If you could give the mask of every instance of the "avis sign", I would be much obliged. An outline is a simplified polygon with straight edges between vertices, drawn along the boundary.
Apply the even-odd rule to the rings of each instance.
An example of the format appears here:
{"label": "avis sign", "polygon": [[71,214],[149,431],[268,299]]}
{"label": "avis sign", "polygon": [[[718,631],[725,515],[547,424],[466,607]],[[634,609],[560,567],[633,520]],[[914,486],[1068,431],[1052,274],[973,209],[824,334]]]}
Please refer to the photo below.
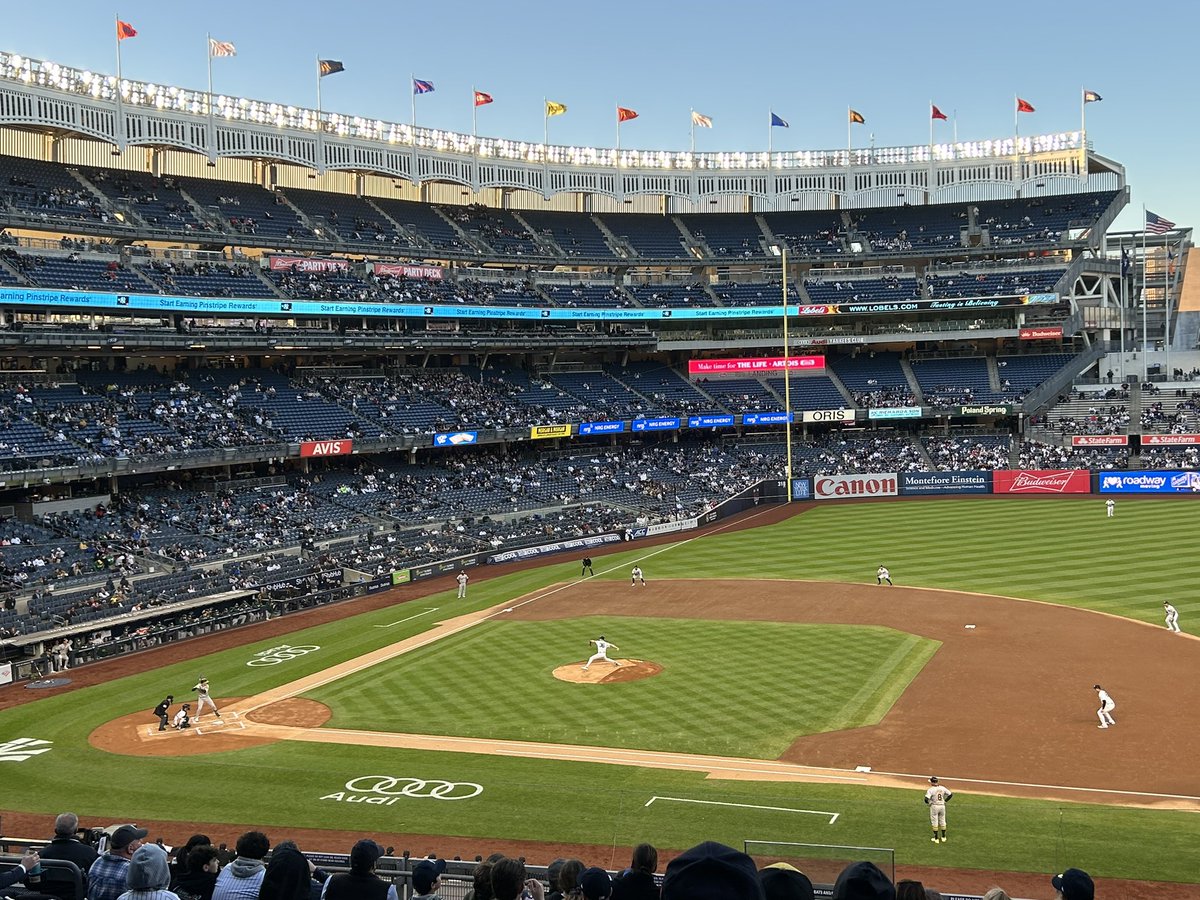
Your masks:
{"label": "avis sign", "polygon": [[839,475],[817,476],[813,478],[813,498],[818,499],[840,499],[864,497],[898,496],[898,479],[896,473],[875,473],[859,475]]}
{"label": "avis sign", "polygon": [[300,443],[300,457],[320,457],[350,455],[353,451],[353,440],[334,440],[332,441],[309,441]]}

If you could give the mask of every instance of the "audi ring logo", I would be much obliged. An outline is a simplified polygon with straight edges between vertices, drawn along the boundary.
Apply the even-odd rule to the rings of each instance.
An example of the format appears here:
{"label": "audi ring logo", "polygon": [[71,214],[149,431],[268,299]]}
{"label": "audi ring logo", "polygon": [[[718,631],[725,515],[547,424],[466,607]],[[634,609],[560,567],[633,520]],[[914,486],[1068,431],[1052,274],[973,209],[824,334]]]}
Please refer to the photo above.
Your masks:
{"label": "audi ring logo", "polygon": [[247,666],[273,666],[321,649],[318,645],[304,645],[298,646],[282,645],[256,654],[254,658],[247,662]]}
{"label": "audi ring logo", "polygon": [[319,799],[351,803],[365,803],[373,805],[392,805],[404,798],[431,799],[453,801],[471,799],[483,793],[483,787],[476,783],[378,775],[369,775],[355,778],[347,782],[344,790],[323,796]]}

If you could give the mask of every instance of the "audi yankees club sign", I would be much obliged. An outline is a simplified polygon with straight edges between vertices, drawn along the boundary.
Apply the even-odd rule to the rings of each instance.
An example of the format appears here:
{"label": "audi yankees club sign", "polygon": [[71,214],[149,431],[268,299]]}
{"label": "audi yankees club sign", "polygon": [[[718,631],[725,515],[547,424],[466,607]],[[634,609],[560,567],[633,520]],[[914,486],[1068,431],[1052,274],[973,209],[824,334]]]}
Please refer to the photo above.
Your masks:
{"label": "audi yankees club sign", "polygon": [[247,662],[247,666],[258,667],[274,666],[300,657],[321,649],[319,645],[305,645],[293,646],[285,644],[260,652]]}
{"label": "audi yankees club sign", "polygon": [[380,806],[391,806],[404,799],[425,799],[451,801],[467,800],[479,796],[483,791],[483,787],[477,783],[379,775],[370,775],[353,778],[345,783],[344,789],[322,796],[319,800],[349,803],[361,803]]}

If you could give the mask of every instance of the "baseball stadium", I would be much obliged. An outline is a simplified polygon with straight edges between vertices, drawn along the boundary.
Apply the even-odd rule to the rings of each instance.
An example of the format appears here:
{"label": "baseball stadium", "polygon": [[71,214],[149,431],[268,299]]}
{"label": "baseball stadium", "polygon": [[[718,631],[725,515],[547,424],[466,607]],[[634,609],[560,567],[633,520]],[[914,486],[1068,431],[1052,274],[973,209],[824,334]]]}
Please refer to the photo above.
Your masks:
{"label": "baseball stadium", "polygon": [[[461,900],[488,853],[522,858],[534,873],[567,856],[619,873],[637,844],[653,843],[663,864],[705,840],[806,871],[822,897],[855,860],[963,899],[1003,885],[1012,897],[1046,897],[1051,874],[1083,869],[1106,898],[1200,898],[1199,631],[1188,563],[1200,528],[1200,293],[1190,272],[1191,228],[1156,217],[1133,233],[1113,226],[1131,199],[1125,169],[1079,130],[915,146],[733,153],[524,144],[123,78],[0,51],[0,613],[0,873],[55,837],[56,815],[74,811],[82,841],[116,848],[121,824],[173,849],[198,832],[229,849],[249,830],[296,843],[316,864],[337,873],[361,838],[381,845],[378,873],[412,896],[414,866],[429,855],[448,861],[439,894]],[[87,871],[47,858],[45,890],[85,900]],[[923,800],[934,776],[953,794],[939,833]]]}

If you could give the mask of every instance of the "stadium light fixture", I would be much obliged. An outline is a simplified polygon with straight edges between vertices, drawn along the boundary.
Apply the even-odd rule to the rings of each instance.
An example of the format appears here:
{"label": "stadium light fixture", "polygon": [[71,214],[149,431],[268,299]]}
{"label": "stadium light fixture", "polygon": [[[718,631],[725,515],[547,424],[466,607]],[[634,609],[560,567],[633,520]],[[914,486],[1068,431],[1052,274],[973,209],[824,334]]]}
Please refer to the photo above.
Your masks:
{"label": "stadium light fixture", "polygon": [[789,323],[787,281],[787,244],[781,243],[769,245],[771,253],[780,258],[782,294],[782,326],[784,367],[786,468],[785,473],[787,502],[791,502],[793,498],[793,488],[792,479],[793,471],[792,448],[790,385]]}

